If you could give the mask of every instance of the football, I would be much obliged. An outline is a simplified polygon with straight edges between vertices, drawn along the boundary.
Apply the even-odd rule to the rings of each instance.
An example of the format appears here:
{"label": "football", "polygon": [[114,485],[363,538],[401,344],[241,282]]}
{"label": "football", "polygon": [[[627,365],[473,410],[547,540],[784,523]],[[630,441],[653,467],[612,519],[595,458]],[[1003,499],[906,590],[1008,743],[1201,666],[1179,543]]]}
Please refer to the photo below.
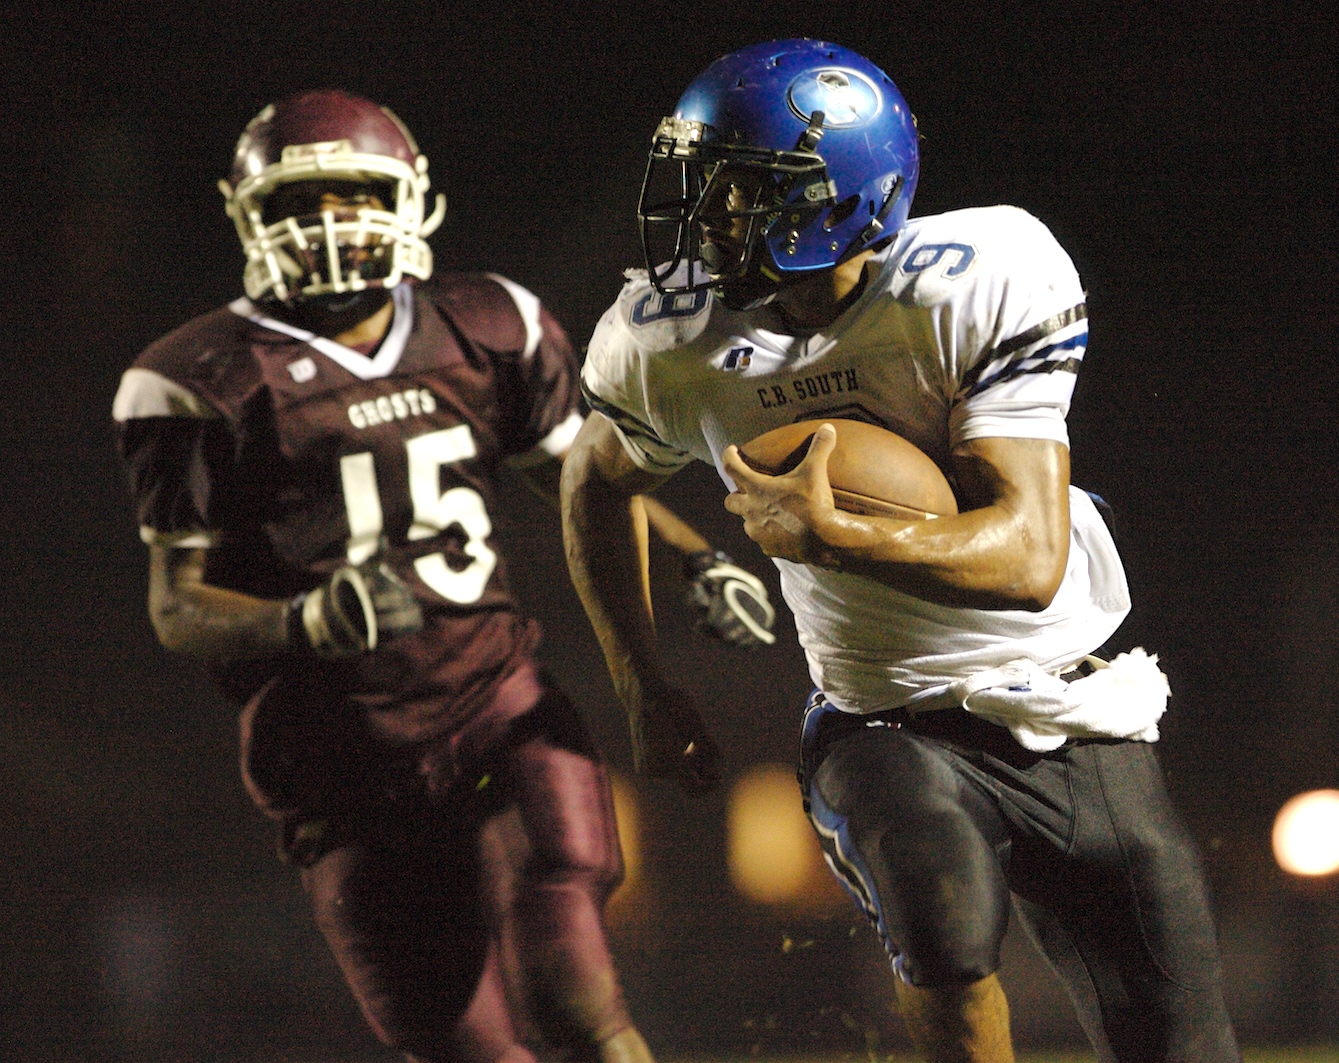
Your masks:
{"label": "football", "polygon": [[913,444],[887,429],[863,422],[838,419],[817,419],[794,423],[770,431],[738,447],[741,457],[752,469],[774,476],[794,469],[804,457],[815,432],[822,423],[831,423],[837,431],[836,445],[828,464],[828,474],[836,506],[847,512],[904,519],[926,519],[958,513],[956,500],[948,481],[933,460]]}

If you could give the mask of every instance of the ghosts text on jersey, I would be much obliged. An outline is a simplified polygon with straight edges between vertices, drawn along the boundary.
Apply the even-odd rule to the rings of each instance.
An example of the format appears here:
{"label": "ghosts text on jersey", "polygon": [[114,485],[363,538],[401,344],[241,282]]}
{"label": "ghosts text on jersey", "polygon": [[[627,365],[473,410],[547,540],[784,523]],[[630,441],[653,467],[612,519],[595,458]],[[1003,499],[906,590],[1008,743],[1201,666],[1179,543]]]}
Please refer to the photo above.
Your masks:
{"label": "ghosts text on jersey", "polygon": [[362,429],[435,412],[437,405],[436,398],[428,389],[409,389],[355,403],[348,407],[349,420],[355,428]]}

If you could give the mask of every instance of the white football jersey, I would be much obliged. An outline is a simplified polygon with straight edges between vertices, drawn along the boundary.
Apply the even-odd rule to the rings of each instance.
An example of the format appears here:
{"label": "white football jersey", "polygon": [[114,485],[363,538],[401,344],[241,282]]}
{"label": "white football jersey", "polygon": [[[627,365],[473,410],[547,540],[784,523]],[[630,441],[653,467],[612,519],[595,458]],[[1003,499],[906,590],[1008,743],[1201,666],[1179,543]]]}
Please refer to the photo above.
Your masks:
{"label": "white football jersey", "polygon": [[[913,219],[875,260],[879,268],[856,301],[830,326],[809,336],[786,333],[772,309],[732,313],[706,292],[661,296],[638,270],[594,331],[583,373],[583,388],[593,408],[611,418],[632,460],[648,471],[670,473],[696,458],[720,469],[722,451],[784,424],[815,418],[848,418],[878,423],[913,442],[947,470],[952,449],[968,439],[1004,436],[1068,441],[1065,418],[1088,335],[1083,289],[1071,260],[1042,223],[1018,208],[997,205]],[[1124,571],[1106,525],[1087,494],[1071,487],[1071,546],[1065,579],[1051,606],[1040,612],[954,608],[926,602],[865,578],[777,560],[784,597],[792,610],[814,683],[842,710],[867,712],[902,706],[930,709],[953,681],[1025,656],[1051,672],[1065,669],[1105,642],[1130,610]]]}

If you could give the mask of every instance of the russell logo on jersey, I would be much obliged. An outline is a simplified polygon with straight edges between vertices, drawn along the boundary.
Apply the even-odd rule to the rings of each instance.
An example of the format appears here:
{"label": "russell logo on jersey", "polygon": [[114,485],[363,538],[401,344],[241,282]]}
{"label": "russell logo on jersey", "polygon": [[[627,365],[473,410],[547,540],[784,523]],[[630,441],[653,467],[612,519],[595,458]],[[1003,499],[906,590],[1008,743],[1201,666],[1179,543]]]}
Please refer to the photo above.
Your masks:
{"label": "russell logo on jersey", "polygon": [[752,361],[752,355],[754,350],[753,346],[730,347],[722,362],[722,369],[728,371],[742,370],[748,368]]}

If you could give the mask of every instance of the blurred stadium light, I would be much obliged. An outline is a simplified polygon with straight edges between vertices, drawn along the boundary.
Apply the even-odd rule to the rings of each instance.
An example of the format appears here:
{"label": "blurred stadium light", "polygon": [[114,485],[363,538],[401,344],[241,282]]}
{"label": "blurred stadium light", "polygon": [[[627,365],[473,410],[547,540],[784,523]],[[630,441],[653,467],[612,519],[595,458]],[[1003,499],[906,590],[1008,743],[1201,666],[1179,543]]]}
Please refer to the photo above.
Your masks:
{"label": "blurred stadium light", "polygon": [[735,784],[730,795],[727,814],[727,858],[732,883],[741,895],[757,903],[770,904],[844,902],[844,898],[825,866],[822,853],[813,830],[803,810],[793,768],[761,763],[743,774]]}
{"label": "blurred stadium light", "polygon": [[1283,871],[1302,876],[1323,876],[1339,871],[1339,790],[1324,789],[1299,794],[1284,804],[1275,818],[1272,837],[1274,856]]}

